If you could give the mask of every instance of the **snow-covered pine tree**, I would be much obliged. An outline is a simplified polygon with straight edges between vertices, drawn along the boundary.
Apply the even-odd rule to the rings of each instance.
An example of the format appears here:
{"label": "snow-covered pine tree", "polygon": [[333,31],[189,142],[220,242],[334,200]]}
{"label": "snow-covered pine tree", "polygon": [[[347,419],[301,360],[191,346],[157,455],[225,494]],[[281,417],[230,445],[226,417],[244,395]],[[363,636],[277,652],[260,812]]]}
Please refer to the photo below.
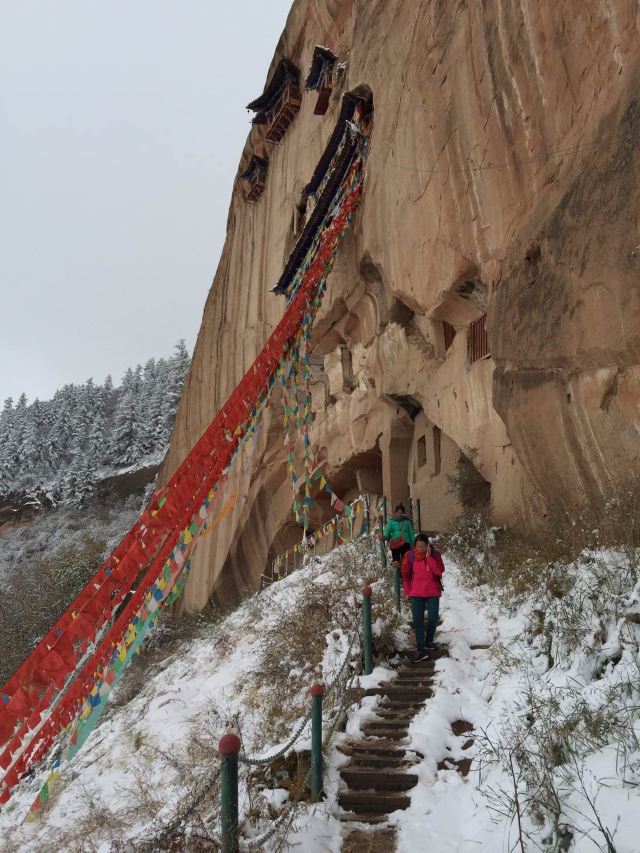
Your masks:
{"label": "snow-covered pine tree", "polygon": [[184,339],[180,339],[176,345],[174,355],[168,360],[168,369],[163,404],[163,413],[161,426],[158,437],[162,445],[168,444],[171,436],[171,432],[175,418],[184,382],[189,365],[189,358]]}
{"label": "snow-covered pine tree", "polygon": [[42,421],[41,405],[37,397],[32,404],[26,409],[24,426],[20,448],[20,465],[30,476],[35,483],[41,475],[42,451],[41,437]]}
{"label": "snow-covered pine tree", "polygon": [[13,399],[10,397],[5,399],[2,412],[0,415],[0,494],[5,494],[10,491],[11,485],[13,480],[14,472],[18,450],[13,429],[14,414]]}
{"label": "snow-covered pine tree", "polygon": [[83,385],[68,384],[56,392],[50,401],[35,400],[30,406],[24,393],[15,406],[9,397],[0,414],[0,494],[16,489],[31,491],[41,486],[59,503],[79,505],[88,499],[95,487],[97,469],[104,468],[102,476],[120,467],[137,463],[145,457],[162,453],[168,443],[189,359],[184,341],[179,341],[171,359],[149,360],[144,367],[129,368],[125,373],[121,387],[115,389],[110,375],[102,386],[96,385],[91,378]]}

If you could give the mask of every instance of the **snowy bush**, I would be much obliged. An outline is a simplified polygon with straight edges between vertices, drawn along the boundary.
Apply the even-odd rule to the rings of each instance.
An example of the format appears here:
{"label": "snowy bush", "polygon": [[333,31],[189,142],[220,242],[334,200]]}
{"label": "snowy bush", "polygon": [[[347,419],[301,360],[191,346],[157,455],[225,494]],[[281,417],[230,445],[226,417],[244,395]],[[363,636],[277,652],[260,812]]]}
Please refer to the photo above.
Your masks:
{"label": "snowy bush", "polygon": [[640,785],[640,550],[637,539],[637,521],[632,524],[627,516],[636,491],[629,491],[627,500],[608,502],[606,514],[595,519],[590,512],[561,526],[557,521],[536,538],[486,524],[478,517],[468,519],[462,529],[449,539],[449,552],[458,559],[462,578],[485,601],[497,602],[504,612],[522,620],[523,628],[511,641],[493,648],[497,677],[514,680],[515,696],[479,737],[477,759],[483,767],[481,787],[497,820],[515,821],[518,849],[601,850],[615,853],[616,820],[601,802],[606,789]]}

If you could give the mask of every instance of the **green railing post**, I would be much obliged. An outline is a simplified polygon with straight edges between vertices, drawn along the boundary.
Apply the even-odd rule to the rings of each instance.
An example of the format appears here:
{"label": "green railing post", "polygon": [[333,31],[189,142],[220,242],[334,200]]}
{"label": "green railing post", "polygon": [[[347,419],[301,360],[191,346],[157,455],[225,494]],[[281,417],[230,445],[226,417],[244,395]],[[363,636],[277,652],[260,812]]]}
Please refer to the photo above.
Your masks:
{"label": "green railing post", "polygon": [[320,798],[323,788],[323,769],[322,746],[322,705],[324,693],[324,687],[320,684],[316,684],[311,687],[310,691],[312,698],[312,721],[311,742],[311,793],[312,801],[315,802]]}
{"label": "green railing post", "polygon": [[387,568],[387,555],[386,546],[384,538],[384,532],[382,516],[379,516],[378,520],[379,532],[380,550],[381,560],[383,568]]}
{"label": "green railing post", "polygon": [[364,675],[370,675],[373,669],[372,636],[371,601],[372,590],[370,586],[367,586],[362,589],[363,599],[363,617],[364,639]]}
{"label": "green railing post", "polygon": [[395,561],[392,563],[393,569],[393,583],[394,597],[396,609],[400,612],[401,610],[401,582],[400,578],[401,572],[401,565]]}
{"label": "green railing post", "polygon": [[421,519],[421,503],[420,498],[416,499],[417,522],[417,531],[415,532],[419,532],[422,530]]}
{"label": "green railing post", "polygon": [[240,740],[234,733],[226,733],[219,742],[219,751],[221,755],[221,841],[223,853],[238,853],[239,848],[238,835],[238,756],[241,746]]}

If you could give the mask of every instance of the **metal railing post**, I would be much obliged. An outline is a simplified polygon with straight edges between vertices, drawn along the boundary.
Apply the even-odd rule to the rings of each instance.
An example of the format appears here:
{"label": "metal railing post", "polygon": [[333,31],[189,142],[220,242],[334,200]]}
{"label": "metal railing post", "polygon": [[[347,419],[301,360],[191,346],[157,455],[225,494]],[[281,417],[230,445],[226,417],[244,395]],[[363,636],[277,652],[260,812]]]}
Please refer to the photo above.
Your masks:
{"label": "metal railing post", "polygon": [[316,684],[311,687],[310,691],[312,698],[312,721],[311,742],[311,793],[312,801],[315,802],[320,798],[323,787],[323,768],[322,745],[322,705],[324,693],[324,687],[320,684]]}
{"label": "metal railing post", "polygon": [[420,498],[416,499],[417,521],[417,531],[415,532],[419,532],[422,530],[421,519],[421,503]]}
{"label": "metal railing post", "polygon": [[372,590],[370,586],[367,586],[362,589],[363,601],[363,618],[364,640],[364,675],[370,675],[373,669],[372,634],[371,607],[371,600]]}
{"label": "metal railing post", "polygon": [[386,526],[388,519],[387,502],[387,498],[383,496],[383,511],[384,525]]}
{"label": "metal railing post", "polygon": [[378,518],[379,533],[380,551],[381,560],[383,568],[387,568],[387,555],[386,546],[384,538],[384,532],[383,521],[381,515]]}
{"label": "metal railing post", "polygon": [[396,609],[400,612],[401,610],[401,581],[400,583],[401,567],[395,560],[393,564],[393,583],[394,597]]}
{"label": "metal railing post", "polygon": [[240,740],[234,733],[226,733],[219,742],[219,751],[221,755],[221,841],[223,853],[238,853],[239,848],[238,833],[238,756],[241,746]]}

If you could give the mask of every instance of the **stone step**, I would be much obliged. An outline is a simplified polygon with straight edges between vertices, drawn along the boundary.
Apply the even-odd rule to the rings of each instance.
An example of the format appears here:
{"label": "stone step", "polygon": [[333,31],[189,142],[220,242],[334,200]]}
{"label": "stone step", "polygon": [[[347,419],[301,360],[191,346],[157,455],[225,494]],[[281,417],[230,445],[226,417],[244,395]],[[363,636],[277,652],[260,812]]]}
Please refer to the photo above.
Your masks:
{"label": "stone step", "polygon": [[382,730],[387,731],[407,731],[410,720],[384,719],[379,720],[369,720],[362,725],[362,731],[368,733],[374,734],[378,731]]}
{"label": "stone step", "polygon": [[[432,662],[443,657],[448,657],[449,653],[447,647],[439,647],[435,649],[427,649],[426,657],[421,661],[414,665],[418,666],[425,661]],[[399,649],[396,653],[399,657],[412,659],[415,654],[415,648],[411,649]]]}
{"label": "stone step", "polygon": [[363,733],[367,736],[385,738],[391,740],[401,740],[407,735],[408,727],[396,728],[382,725],[378,728],[373,724],[365,724],[362,728]]}
{"label": "stone step", "polygon": [[435,662],[428,661],[429,666],[421,666],[425,662],[420,662],[410,667],[401,667],[396,670],[399,678],[424,678],[433,677],[435,674]]}
{"label": "stone step", "polygon": [[361,739],[361,740],[348,742],[339,747],[340,751],[347,755],[366,754],[386,756],[390,758],[401,758],[405,757],[406,752],[404,748],[399,748],[395,741],[386,743],[380,739],[372,740]]}
{"label": "stone step", "polygon": [[433,695],[433,691],[430,687],[402,686],[395,686],[392,683],[388,686],[382,686],[375,688],[370,688],[365,691],[365,695],[372,696],[377,696],[379,695],[393,697],[419,698],[424,699],[429,698]]}
{"label": "stone step", "polygon": [[382,697],[381,701],[378,705],[376,710],[401,710],[410,713],[414,716],[424,707],[424,699],[419,697],[418,698],[396,697]]}
{"label": "stone step", "polygon": [[347,783],[349,790],[365,790],[377,792],[389,790],[404,791],[412,789],[418,783],[418,775],[390,770],[381,770],[377,768],[345,768],[340,771],[341,778]]}
{"label": "stone step", "polygon": [[401,758],[391,757],[384,755],[378,755],[367,753],[356,753],[351,756],[351,762],[349,767],[364,767],[381,768],[398,769],[406,767],[410,767],[413,762],[409,759],[403,757]]}
{"label": "stone step", "polygon": [[399,809],[407,809],[410,804],[410,797],[401,792],[390,791],[381,793],[362,791],[347,791],[338,794],[338,804],[346,811],[368,814],[388,814]]}
{"label": "stone step", "polygon": [[406,709],[401,707],[391,708],[383,707],[379,707],[374,710],[375,715],[380,718],[389,719],[393,719],[411,721],[415,716],[415,712],[413,708]]}
{"label": "stone step", "polygon": [[352,813],[348,813],[339,816],[340,822],[347,824],[359,823],[372,825],[387,824],[387,818],[385,814],[376,813],[374,814],[360,813],[356,814]]}
{"label": "stone step", "polygon": [[416,687],[430,687],[434,681],[433,677],[415,678],[408,678],[405,677],[396,679],[392,681],[382,682],[380,685],[381,688],[390,686],[397,687],[407,687],[411,688]]}
{"label": "stone step", "polygon": [[[396,828],[388,827],[383,828],[362,830],[351,830],[343,842],[341,847],[342,853],[392,853],[396,848]],[[386,823],[386,818],[380,816],[380,823]]]}

